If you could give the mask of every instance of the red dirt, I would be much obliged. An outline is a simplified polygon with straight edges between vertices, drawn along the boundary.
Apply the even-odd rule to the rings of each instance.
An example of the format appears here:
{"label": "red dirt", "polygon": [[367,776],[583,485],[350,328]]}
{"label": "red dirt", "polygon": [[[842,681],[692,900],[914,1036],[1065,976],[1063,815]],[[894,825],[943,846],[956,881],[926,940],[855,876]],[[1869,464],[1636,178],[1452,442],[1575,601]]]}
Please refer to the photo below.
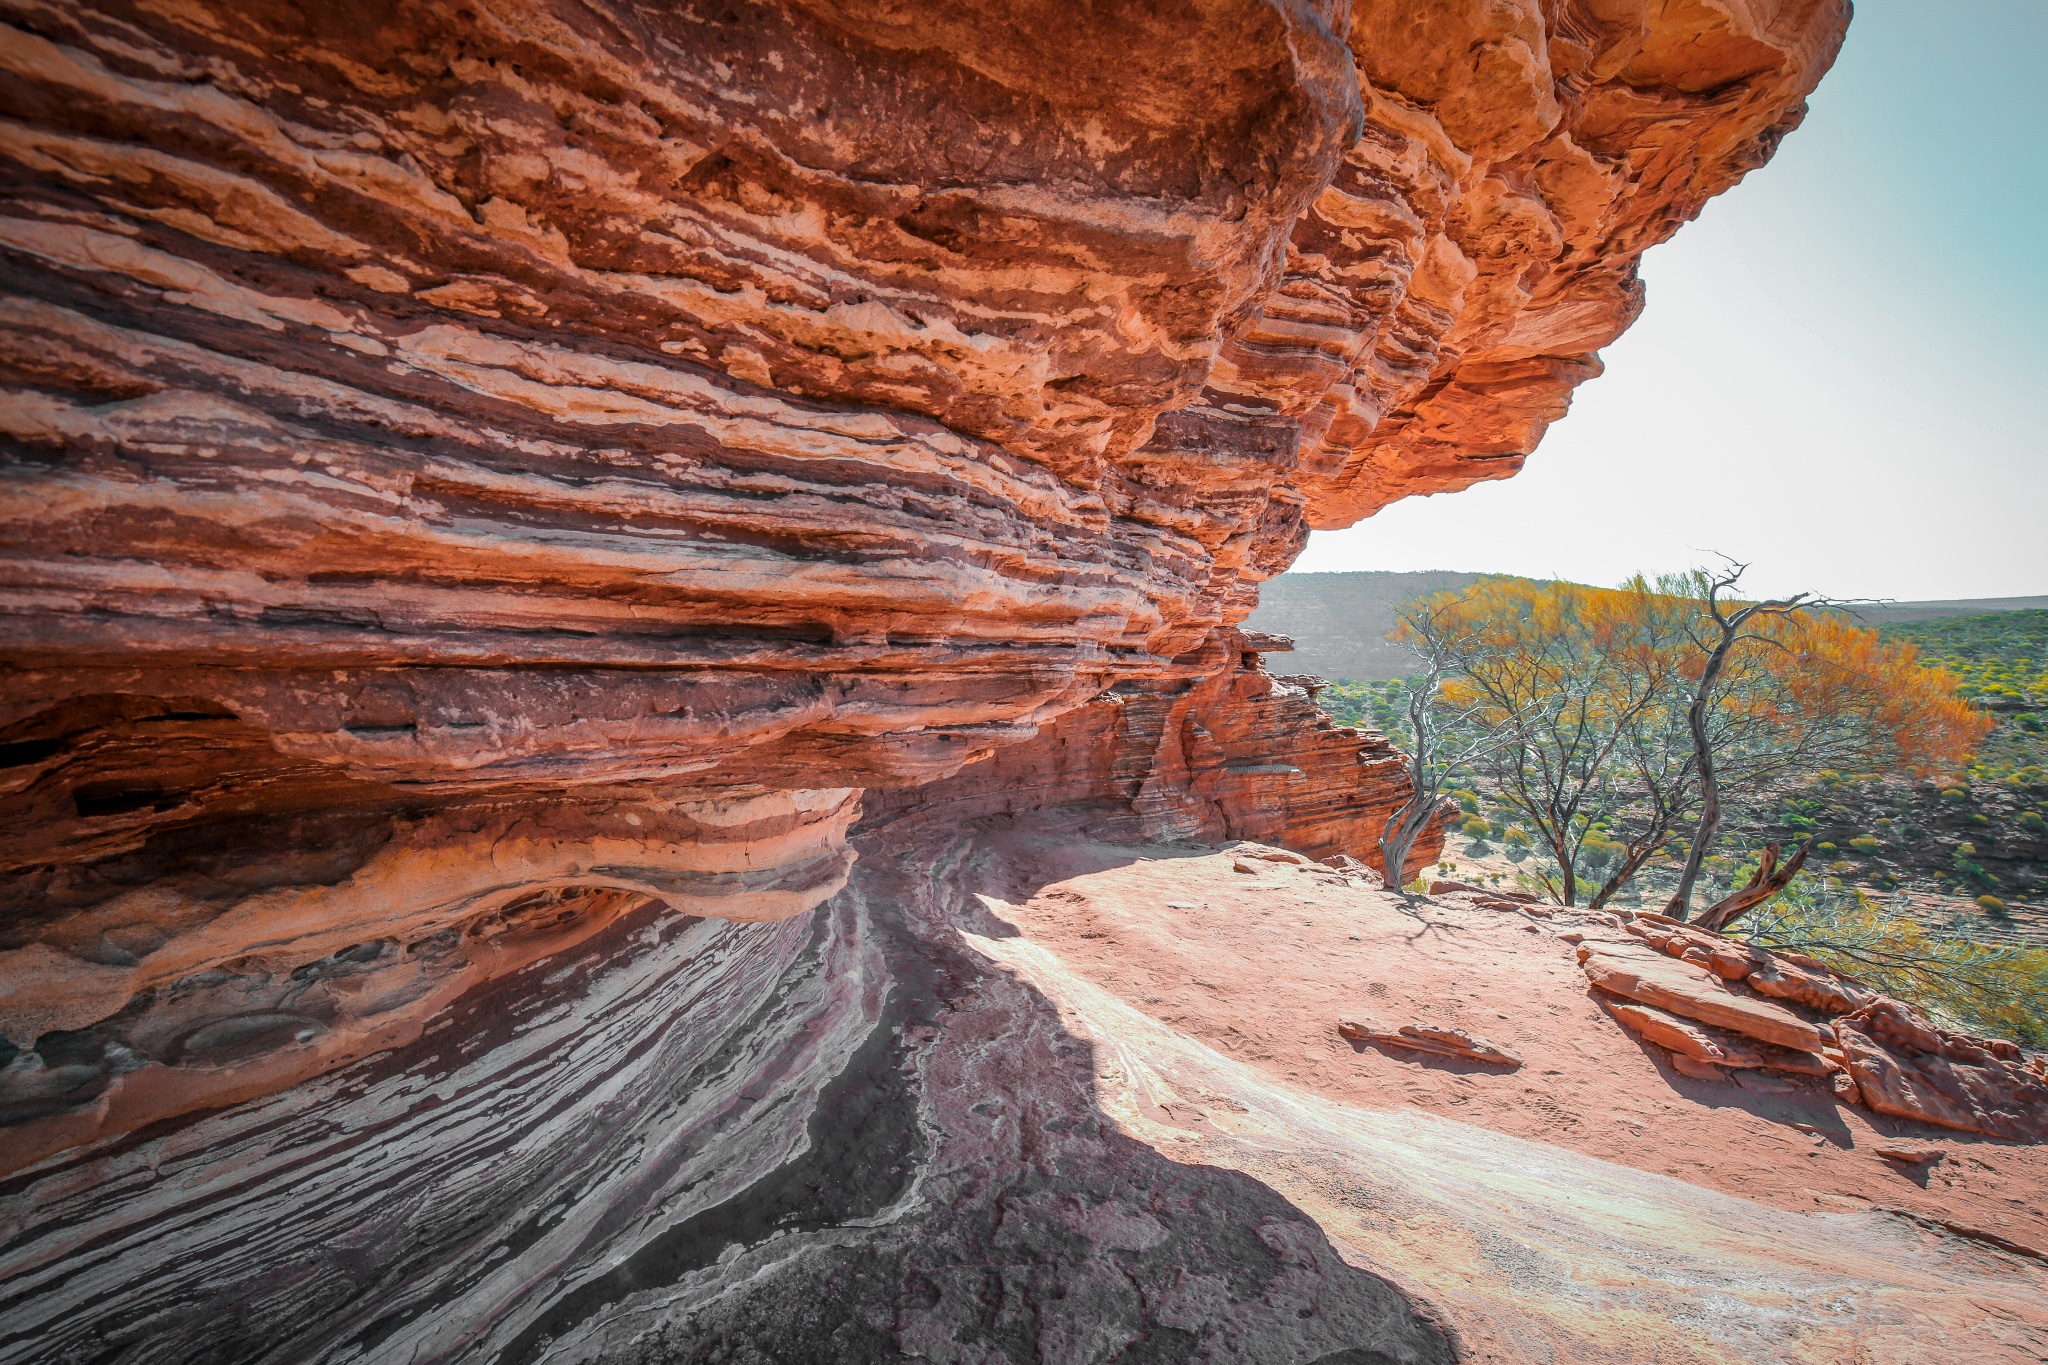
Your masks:
{"label": "red dirt", "polygon": [[[1258,874],[1233,872],[1233,853],[1159,846],[1135,862],[1129,848],[1071,843],[1033,846],[1020,861],[1046,879],[1027,900],[997,912],[1088,980],[1156,1019],[1290,1085],[1357,1106],[1425,1111],[1794,1211],[1841,1211],[1877,1206],[1988,1233],[2048,1257],[2048,1150],[1889,1118],[1838,1102],[1822,1081],[1752,1075],[1749,1084],[1682,1077],[1604,1013],[1561,933],[1628,937],[1596,916],[1562,910],[1547,917],[1477,909],[1435,898],[1401,899],[1324,869],[1250,859]],[[1526,1060],[1518,1070],[1345,1041],[1336,1029],[1343,1015],[1366,1015],[1392,1028],[1408,1022],[1457,1026],[1511,1048]],[[1943,1148],[1945,1160],[1908,1165],[1876,1155],[1877,1146],[1902,1144]]]}

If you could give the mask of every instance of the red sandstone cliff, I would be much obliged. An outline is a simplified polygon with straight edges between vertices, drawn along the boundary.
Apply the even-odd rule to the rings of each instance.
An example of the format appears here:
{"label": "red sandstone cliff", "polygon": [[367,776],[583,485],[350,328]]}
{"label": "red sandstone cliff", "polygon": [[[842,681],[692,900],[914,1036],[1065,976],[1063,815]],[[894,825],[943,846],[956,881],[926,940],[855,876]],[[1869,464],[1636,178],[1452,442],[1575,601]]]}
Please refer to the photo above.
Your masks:
{"label": "red sandstone cliff", "polygon": [[[1003,817],[1136,839],[1254,839],[1363,858],[1403,783],[1383,741],[1322,723],[1303,689],[1253,664],[1232,629],[1314,526],[1344,525],[1397,498],[1511,474],[1641,305],[1634,261],[1773,150],[1841,41],[1842,0],[1511,0],[1488,4],[1217,0],[1179,6],[779,4],[158,5],[8,2],[0,38],[0,439],[0,631],[0,1011],[12,1247],[9,1353],[90,1338],[146,1358],[537,1357],[655,1281],[686,1288],[639,1313],[677,1359],[724,1250],[783,1228],[842,1247],[913,1206],[953,1269],[816,1294],[818,1304],[991,1303],[962,1267],[1013,1263],[984,1194],[1017,1170],[994,1110],[938,1098],[969,1028],[1071,1056],[1028,992],[994,981],[913,869],[977,856],[954,837]],[[1160,1231],[1087,1233],[1159,1281],[1216,1273],[1235,1286],[1143,1329],[1185,1359],[1258,1325],[1279,1359],[1363,1349],[1442,1359],[1443,1336],[1262,1187],[1209,1186],[1106,1133],[1072,1076],[1046,1105],[1076,1172],[1031,1197],[1094,1200],[1131,1179],[1186,1194]],[[1087,1359],[1083,1310],[1018,1324],[864,1326],[836,1357],[794,1327],[780,1349],[817,1359],[1026,1350]],[[110,1228],[177,1224],[196,1238],[93,1262]],[[843,1145],[826,1118],[873,1093],[875,1143]],[[1283,1286],[1336,1303],[1312,1330],[1274,1307]],[[1251,1207],[1278,1231],[1228,1241]],[[950,1180],[984,1191],[931,1214]]]}

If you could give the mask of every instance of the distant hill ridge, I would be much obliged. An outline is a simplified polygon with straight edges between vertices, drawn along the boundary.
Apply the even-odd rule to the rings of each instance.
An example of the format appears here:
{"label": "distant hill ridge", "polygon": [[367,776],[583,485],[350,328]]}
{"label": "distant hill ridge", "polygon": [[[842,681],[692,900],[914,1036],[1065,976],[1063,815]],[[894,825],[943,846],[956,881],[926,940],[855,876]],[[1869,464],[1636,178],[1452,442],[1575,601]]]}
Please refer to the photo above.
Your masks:
{"label": "distant hill ridge", "polygon": [[[1377,680],[1403,676],[1413,668],[1413,655],[1386,639],[1401,607],[1433,593],[1459,590],[1488,574],[1444,570],[1413,572],[1364,571],[1284,574],[1262,585],[1260,605],[1244,625],[1248,630],[1289,635],[1297,642],[1291,659],[1274,662],[1288,672],[1317,674],[1329,678]],[[1874,603],[1850,609],[1849,614],[1869,626],[2025,610],[2048,609],[2048,596]]]}

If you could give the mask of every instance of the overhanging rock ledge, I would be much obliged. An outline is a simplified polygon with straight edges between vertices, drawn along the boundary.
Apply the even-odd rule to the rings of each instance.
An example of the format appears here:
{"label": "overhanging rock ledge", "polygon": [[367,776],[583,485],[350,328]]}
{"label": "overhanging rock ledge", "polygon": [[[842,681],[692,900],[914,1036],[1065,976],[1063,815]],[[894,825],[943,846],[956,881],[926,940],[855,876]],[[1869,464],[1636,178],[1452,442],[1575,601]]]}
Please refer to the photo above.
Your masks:
{"label": "overhanging rock ledge", "polygon": [[[1447,1359],[1444,1334],[1263,1186],[1183,1170],[1102,1126],[1045,1003],[964,947],[918,857],[973,859],[958,830],[1019,818],[1130,840],[1246,838],[1365,859],[1403,781],[1379,737],[1334,730],[1234,627],[1315,526],[1344,526],[1399,498],[1511,475],[1642,305],[1635,261],[1774,150],[1842,40],[1841,0],[1068,3],[426,3],[382,7],[20,2],[0,29],[0,440],[0,631],[0,1099],[7,1124],[2,1358],[219,1359],[688,1358],[715,1337],[806,1358],[1109,1356],[1081,1339],[1095,1320],[1189,1360],[1248,1333],[1272,1359]],[[802,1246],[767,1319],[706,1326],[730,1247]],[[1042,1217],[1082,1251],[992,1299],[968,1266],[1023,1266],[1015,1218]],[[1052,1175],[1007,1144],[1002,1097],[1069,1113]],[[923,1229],[927,1256],[832,1261],[891,1220]],[[1044,1061],[1049,1079],[966,1065],[975,1029]],[[1016,1317],[1039,1290],[1072,1308]],[[1118,1200],[1177,1190],[1141,1218]]]}

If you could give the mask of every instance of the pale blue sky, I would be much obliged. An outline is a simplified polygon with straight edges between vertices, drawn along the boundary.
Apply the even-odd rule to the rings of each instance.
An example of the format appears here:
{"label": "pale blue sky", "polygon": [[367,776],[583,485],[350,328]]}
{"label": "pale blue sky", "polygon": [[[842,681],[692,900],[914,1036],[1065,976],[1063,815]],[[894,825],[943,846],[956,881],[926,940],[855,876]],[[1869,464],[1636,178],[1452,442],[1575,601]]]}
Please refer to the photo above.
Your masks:
{"label": "pale blue sky", "polygon": [[1452,495],[1408,500],[1347,531],[1316,534],[1296,569],[1450,569],[1513,572],[1610,584],[1634,571],[1679,568],[1716,550],[1753,562],[1752,587],[1900,599],[2048,594],[2048,41],[2048,0],[1862,0],[1839,62],[1812,98],[1810,116],[1774,159],[1643,260],[1649,306],[1517,478]]}

